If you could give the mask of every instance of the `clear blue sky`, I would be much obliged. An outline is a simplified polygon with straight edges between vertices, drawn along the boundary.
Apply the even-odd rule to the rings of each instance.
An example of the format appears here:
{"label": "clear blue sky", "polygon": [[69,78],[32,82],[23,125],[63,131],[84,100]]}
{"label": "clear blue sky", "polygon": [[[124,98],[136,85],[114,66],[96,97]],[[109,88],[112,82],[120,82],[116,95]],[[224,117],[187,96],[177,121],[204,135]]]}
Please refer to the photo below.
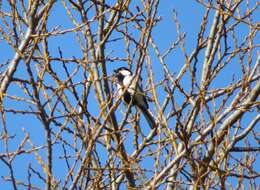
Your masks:
{"label": "clear blue sky", "polygon": [[[187,0],[183,1],[177,0],[162,0],[159,7],[158,16],[161,16],[162,20],[153,31],[152,35],[159,48],[162,53],[166,51],[172,42],[176,41],[177,37],[175,24],[173,21],[173,9],[177,10],[177,14],[181,27],[181,31],[186,33],[185,47],[189,55],[196,45],[197,33],[200,29],[200,25],[205,9],[193,0]],[[30,133],[30,137],[35,146],[45,144],[45,135],[43,127],[35,117],[8,113],[6,117],[8,131],[10,135],[15,135],[15,138],[9,142],[10,151],[15,151],[18,145],[17,143],[21,142],[25,135],[22,129]],[[49,39],[50,54],[54,56],[58,56],[58,47],[61,47],[64,57],[69,58],[73,57],[82,58],[82,53],[78,43],[76,42],[74,34],[67,34],[60,37],[54,37]],[[73,27],[65,12],[63,7],[60,2],[57,2],[49,19],[49,29],[58,26],[62,29]],[[34,168],[40,168],[38,163],[35,161],[35,157],[30,155],[23,155],[14,160],[13,164],[16,178],[22,180],[27,179],[27,170],[29,161]],[[220,75],[215,81],[212,87],[224,87],[231,82],[234,74],[239,77],[240,70],[235,62],[222,71]],[[54,145],[54,162],[53,169],[56,179],[63,178],[66,173],[65,163],[59,158],[63,153],[60,145]],[[178,73],[185,62],[180,49],[176,49],[166,60],[169,67],[173,72]],[[0,41],[0,64],[13,58],[14,53],[7,43]],[[124,57],[123,44],[118,41],[107,46],[106,54],[110,53],[115,56],[119,56]],[[28,110],[28,105],[20,104],[9,99],[5,99],[4,104],[7,109],[13,109]],[[24,93],[15,85],[9,85],[8,94],[23,97]],[[161,69],[157,59],[152,59],[153,64],[157,81],[161,80],[163,76],[159,75]],[[126,63],[120,62],[110,62],[108,66],[108,71],[111,75],[112,70],[120,66],[126,66]],[[25,71],[22,61],[15,75],[17,77],[23,77]],[[5,182],[0,178],[1,189],[5,190],[12,189],[11,183]],[[0,161],[0,176],[5,176],[9,169]],[[247,26],[240,25],[239,30],[241,40],[248,31]],[[95,101],[93,96],[93,101],[89,101],[89,110],[97,114]],[[74,80],[74,82],[79,82],[83,80],[83,76],[79,74]],[[3,148],[3,141],[0,141],[0,154],[5,151]],[[250,122],[251,119],[249,115],[243,121],[245,124]],[[43,159],[46,159],[46,152],[41,150],[40,153]],[[188,89],[188,85],[184,79],[181,84]],[[258,52],[253,52],[253,63]],[[250,1],[250,6],[254,5],[257,1]],[[43,183],[38,181],[39,186],[44,188]],[[259,21],[259,16],[251,19]],[[143,165],[149,167],[149,161]],[[210,18],[215,14],[211,11]],[[3,3],[4,8],[9,9],[5,4]],[[198,63],[200,69],[203,63]],[[106,155],[104,154],[103,161],[105,161]],[[158,97],[162,100],[164,98],[162,93],[162,97]],[[68,139],[68,141],[73,142],[73,139]],[[180,99],[175,101],[182,101],[181,96]],[[1,126],[0,134],[3,130]],[[131,150],[131,146],[128,146],[129,150]]]}

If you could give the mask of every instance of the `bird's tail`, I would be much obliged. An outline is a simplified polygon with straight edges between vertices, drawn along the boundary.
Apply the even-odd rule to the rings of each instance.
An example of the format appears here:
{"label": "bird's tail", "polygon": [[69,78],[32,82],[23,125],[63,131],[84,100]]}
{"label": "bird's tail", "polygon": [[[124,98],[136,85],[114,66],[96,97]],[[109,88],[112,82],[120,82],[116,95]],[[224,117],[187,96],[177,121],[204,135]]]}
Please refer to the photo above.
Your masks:
{"label": "bird's tail", "polygon": [[141,107],[139,107],[142,112],[142,113],[146,119],[151,129],[153,129],[157,127],[157,125],[154,118],[148,109]]}

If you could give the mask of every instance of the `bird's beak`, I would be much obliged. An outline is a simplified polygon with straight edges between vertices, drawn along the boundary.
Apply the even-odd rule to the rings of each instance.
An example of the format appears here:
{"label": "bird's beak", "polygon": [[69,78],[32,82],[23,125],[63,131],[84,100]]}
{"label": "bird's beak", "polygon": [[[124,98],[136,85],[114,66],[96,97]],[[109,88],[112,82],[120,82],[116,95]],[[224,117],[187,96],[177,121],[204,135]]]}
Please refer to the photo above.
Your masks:
{"label": "bird's beak", "polygon": [[116,70],[114,70],[113,76],[116,77],[118,76],[118,71]]}

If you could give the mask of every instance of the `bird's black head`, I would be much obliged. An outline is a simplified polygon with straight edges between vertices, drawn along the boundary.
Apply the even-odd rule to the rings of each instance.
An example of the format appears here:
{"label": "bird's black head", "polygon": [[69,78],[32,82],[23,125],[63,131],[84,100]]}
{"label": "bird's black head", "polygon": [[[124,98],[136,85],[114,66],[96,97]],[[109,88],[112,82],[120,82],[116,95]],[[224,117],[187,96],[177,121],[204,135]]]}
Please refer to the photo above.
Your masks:
{"label": "bird's black head", "polygon": [[114,71],[115,74],[120,73],[126,76],[127,75],[132,75],[132,73],[128,68],[124,67],[121,67],[115,70]]}
{"label": "bird's black head", "polygon": [[114,76],[117,78],[118,82],[122,82],[126,76],[132,75],[132,73],[128,68],[124,67],[121,67],[115,70],[114,71]]}

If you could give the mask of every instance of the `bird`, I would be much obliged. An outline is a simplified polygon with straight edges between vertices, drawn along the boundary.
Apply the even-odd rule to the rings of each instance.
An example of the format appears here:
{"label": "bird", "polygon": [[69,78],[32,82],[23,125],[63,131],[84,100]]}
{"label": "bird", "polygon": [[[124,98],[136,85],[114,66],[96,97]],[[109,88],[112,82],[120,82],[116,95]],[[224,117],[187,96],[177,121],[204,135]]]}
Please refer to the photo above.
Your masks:
{"label": "bird", "polygon": [[114,76],[116,79],[117,87],[119,96],[122,96],[124,101],[127,105],[132,104],[129,106],[136,106],[139,108],[146,119],[151,129],[155,128],[156,127],[156,123],[150,111],[149,110],[149,106],[147,102],[147,98],[144,92],[139,83],[139,81],[136,81],[136,77],[133,74],[128,68],[124,67],[117,68],[119,69],[114,70]]}

